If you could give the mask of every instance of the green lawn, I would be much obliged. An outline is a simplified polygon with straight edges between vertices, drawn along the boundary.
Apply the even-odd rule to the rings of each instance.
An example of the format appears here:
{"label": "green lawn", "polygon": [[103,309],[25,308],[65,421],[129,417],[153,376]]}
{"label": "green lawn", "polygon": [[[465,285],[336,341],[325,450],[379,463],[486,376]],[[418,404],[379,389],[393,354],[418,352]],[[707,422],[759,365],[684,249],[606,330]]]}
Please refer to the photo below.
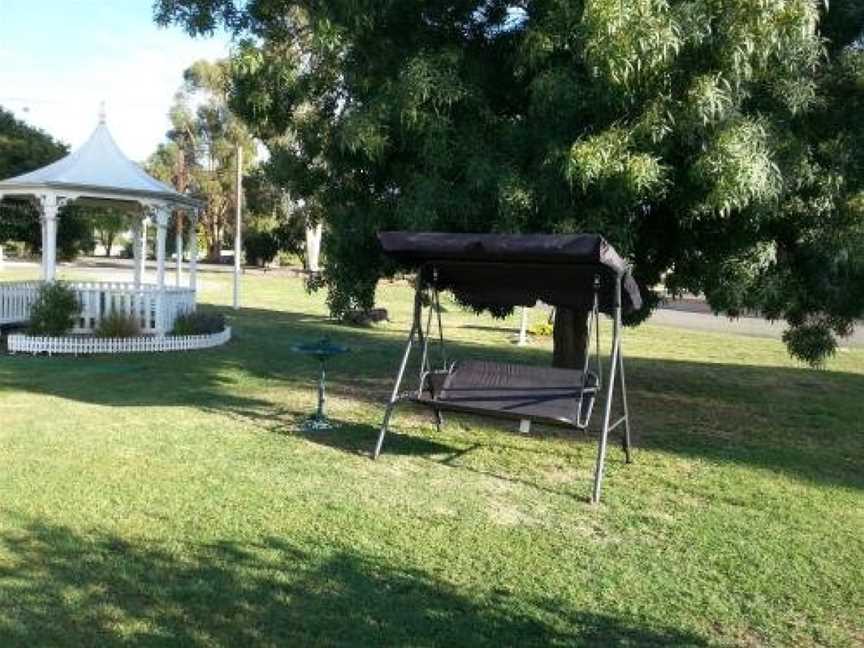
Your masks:
{"label": "green lawn", "polygon": [[[371,329],[347,328],[327,322],[322,294],[307,296],[299,279],[248,277],[244,284],[245,310],[230,316],[236,339],[221,349],[180,355],[85,358],[0,357],[0,646],[85,645],[604,645],[862,645],[864,633],[864,351],[843,351],[820,372],[790,362],[780,342],[644,326],[625,336],[636,447],[635,464],[624,466],[618,445],[611,447],[602,505],[587,505],[597,437],[537,429],[530,438],[480,419],[451,417],[439,435],[428,412],[399,409],[381,461],[368,460],[409,321],[410,290],[402,284],[382,285],[379,302],[391,310],[392,323]],[[520,350],[510,342],[514,323],[472,317],[446,301],[454,353],[548,363],[548,340]],[[326,332],[354,349],[331,365],[331,414],[345,424],[335,433],[298,433],[298,423],[314,406],[315,363],[290,351],[291,342]],[[203,301],[220,307],[229,300],[229,277],[203,274]]]}

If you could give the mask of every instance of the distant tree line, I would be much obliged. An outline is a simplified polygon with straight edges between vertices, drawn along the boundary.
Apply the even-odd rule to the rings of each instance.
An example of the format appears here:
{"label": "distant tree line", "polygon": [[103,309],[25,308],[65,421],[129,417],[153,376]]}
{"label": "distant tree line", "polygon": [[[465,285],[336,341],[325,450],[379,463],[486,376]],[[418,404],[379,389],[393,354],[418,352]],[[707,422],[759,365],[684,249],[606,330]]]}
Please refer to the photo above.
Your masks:
{"label": "distant tree line", "polygon": [[[170,113],[171,129],[148,161],[147,168],[154,176],[174,186],[178,191],[191,193],[203,201],[204,207],[198,221],[208,260],[219,261],[222,249],[234,242],[234,217],[236,206],[236,158],[238,147],[243,151],[244,206],[244,249],[247,263],[263,265],[271,263],[280,252],[288,252],[302,259],[304,251],[304,210],[292,201],[287,191],[278,187],[271,178],[272,164],[257,162],[256,143],[245,124],[229,109],[230,71],[228,61],[198,61],[185,71],[182,85],[175,96]],[[182,210],[174,214],[175,222],[183,218]]]}

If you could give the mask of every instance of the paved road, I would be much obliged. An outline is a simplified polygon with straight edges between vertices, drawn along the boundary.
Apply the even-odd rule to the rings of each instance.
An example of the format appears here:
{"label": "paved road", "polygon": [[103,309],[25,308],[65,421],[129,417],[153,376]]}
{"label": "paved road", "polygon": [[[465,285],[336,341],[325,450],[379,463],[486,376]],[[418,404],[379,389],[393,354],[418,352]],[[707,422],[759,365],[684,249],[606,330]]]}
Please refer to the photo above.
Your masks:
{"label": "paved road", "polygon": [[[743,317],[733,320],[723,316],[714,316],[704,301],[694,298],[668,303],[653,314],[649,321],[655,324],[687,329],[719,332],[766,338],[780,339],[786,327],[784,322],[772,322],[756,317]],[[864,322],[860,322],[852,336],[840,341],[840,347],[848,346],[864,347]]]}

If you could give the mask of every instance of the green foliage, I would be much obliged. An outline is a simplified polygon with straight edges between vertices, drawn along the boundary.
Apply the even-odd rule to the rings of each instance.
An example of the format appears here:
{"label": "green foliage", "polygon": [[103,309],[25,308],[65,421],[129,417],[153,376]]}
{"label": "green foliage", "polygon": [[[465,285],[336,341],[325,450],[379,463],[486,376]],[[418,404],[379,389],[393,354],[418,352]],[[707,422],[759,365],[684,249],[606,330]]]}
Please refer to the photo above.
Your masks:
{"label": "green foliage", "polygon": [[97,208],[88,210],[88,214],[94,230],[99,241],[105,249],[105,255],[110,257],[113,245],[118,235],[124,231],[129,225],[129,221],[123,212],[114,209],[104,208]]}
{"label": "green foliage", "polygon": [[61,283],[54,282],[42,286],[31,310],[28,332],[33,335],[52,336],[61,336],[67,333],[74,325],[74,319],[78,314],[80,306],[73,290]]}
{"label": "green foliage", "polygon": [[224,331],[226,324],[223,314],[210,312],[196,311],[190,313],[182,314],[176,318],[172,334],[177,336],[200,335],[218,333]]}
{"label": "green foliage", "polygon": [[16,176],[33,170],[57,160],[65,155],[69,151],[66,146],[58,142],[45,132],[16,119],[12,113],[0,107],[0,180]]}
{"label": "green foliage", "polygon": [[[55,161],[68,152],[68,148],[44,132],[16,119],[12,113],[0,107],[0,180],[4,180],[36,169]],[[0,202],[0,242],[11,240],[25,242],[32,247],[32,242],[40,236],[39,215],[32,202],[7,200]]]}
{"label": "green foliage", "polygon": [[169,114],[172,126],[167,135],[168,142],[160,144],[147,163],[147,170],[161,180],[173,186],[179,191],[193,193],[206,204],[199,218],[199,227],[205,242],[209,258],[218,260],[229,231],[232,237],[236,184],[236,159],[238,146],[243,152],[244,170],[250,167],[256,152],[254,143],[243,123],[233,114],[228,105],[228,63],[224,61],[209,62],[201,60],[196,62],[184,72],[183,86],[175,95]]}
{"label": "green foliage", "polygon": [[528,330],[529,333],[535,336],[544,337],[549,337],[553,335],[554,326],[551,322],[545,321],[547,322],[539,322],[532,325]]}
{"label": "green foliage", "polygon": [[837,345],[835,338],[830,334],[830,327],[824,326],[817,322],[809,323],[809,322],[783,332],[783,340],[787,346],[791,355],[796,358],[812,365],[821,365],[827,357],[833,356],[836,351]]}
{"label": "green foliage", "polygon": [[[11,240],[21,242],[35,254],[41,253],[42,245],[39,211],[35,204],[31,202],[9,200],[0,205],[0,240]],[[95,245],[92,222],[89,218],[87,210],[73,203],[64,207],[58,215],[57,244],[58,260],[73,260],[80,253],[92,253]]]}
{"label": "green foliage", "polygon": [[[306,246],[306,228],[308,224],[320,220],[321,216],[316,210],[318,203],[314,200],[306,203],[293,201],[288,191],[279,186],[279,168],[270,160],[252,170],[244,179],[244,196],[247,212],[246,222],[250,224],[250,233],[255,237],[255,231],[264,234],[251,244],[267,254],[265,263],[273,260],[280,252],[298,257],[301,261],[305,260]],[[251,250],[247,245],[247,259],[265,259],[257,250]]]}
{"label": "green foliage", "polygon": [[95,336],[103,338],[130,338],[138,336],[141,334],[140,322],[134,317],[118,311],[113,311],[102,319],[95,331]]}
{"label": "green foliage", "polygon": [[[59,260],[69,261],[74,260],[80,253],[92,254],[95,247],[95,242],[93,234],[93,223],[90,217],[88,209],[73,203],[62,210],[58,218],[57,241],[57,254]],[[39,246],[41,250],[41,236]]]}
{"label": "green foliage", "polygon": [[856,43],[864,25],[861,3],[824,3],[819,0],[689,0],[565,0],[553,2],[460,1],[311,3],[288,0],[158,0],[155,15],[161,23],[179,22],[193,35],[224,26],[240,38],[225,83],[231,108],[270,149],[271,179],[298,200],[314,203],[327,222],[325,278],[332,313],[373,306],[377,278],[398,270],[381,255],[374,237],[380,229],[523,232],[600,232],[631,261],[647,305],[632,321],[643,320],[660,297],[652,292],[663,281],[674,290],[704,294],[715,310],[733,314],[745,307],[788,322],[792,341],[798,328],[809,340],[807,358],[816,363],[864,313],[861,211],[849,207],[864,189],[864,54]]}
{"label": "green foliage", "polygon": [[781,171],[773,160],[774,155],[769,143],[770,139],[766,127],[757,121],[742,120],[731,123],[719,130],[706,151],[696,159],[692,171],[697,182],[703,185],[705,192],[702,203],[694,208],[701,212],[725,216],[746,208],[760,201],[767,202],[776,199],[779,194],[783,179]]}
{"label": "green foliage", "polygon": [[265,266],[271,263],[276,257],[279,251],[279,243],[277,238],[272,232],[265,230],[253,230],[245,233],[243,240],[246,262],[255,265]]}

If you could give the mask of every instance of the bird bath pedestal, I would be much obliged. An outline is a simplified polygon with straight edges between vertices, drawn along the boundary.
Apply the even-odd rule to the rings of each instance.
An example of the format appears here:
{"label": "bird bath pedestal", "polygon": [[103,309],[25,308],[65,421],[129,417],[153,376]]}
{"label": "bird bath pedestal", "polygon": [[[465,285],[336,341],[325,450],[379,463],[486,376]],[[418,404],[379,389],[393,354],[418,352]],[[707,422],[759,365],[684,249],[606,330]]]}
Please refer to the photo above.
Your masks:
{"label": "bird bath pedestal", "polygon": [[310,431],[330,430],[339,426],[327,418],[325,409],[326,403],[326,363],[329,358],[351,351],[348,347],[334,344],[327,338],[322,338],[315,342],[304,342],[293,346],[292,351],[313,356],[318,359],[320,366],[320,372],[318,386],[318,397],[317,410],[303,425],[303,429]]}

